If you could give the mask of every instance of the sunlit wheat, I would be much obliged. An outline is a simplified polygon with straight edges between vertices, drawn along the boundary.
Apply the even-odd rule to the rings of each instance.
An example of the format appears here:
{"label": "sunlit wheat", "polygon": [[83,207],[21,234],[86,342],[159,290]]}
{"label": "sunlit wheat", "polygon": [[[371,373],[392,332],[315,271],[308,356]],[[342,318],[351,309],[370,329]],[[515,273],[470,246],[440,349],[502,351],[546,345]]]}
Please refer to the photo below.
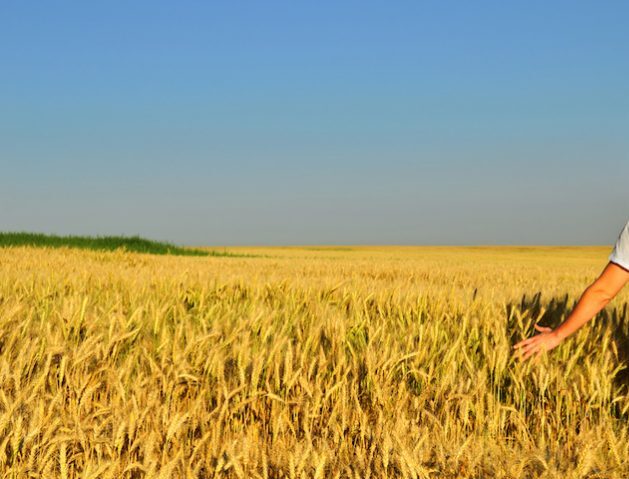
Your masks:
{"label": "sunlit wheat", "polygon": [[316,248],[234,248],[235,252],[259,255],[224,257],[152,256],[132,253],[20,248],[0,249],[0,476],[16,478],[380,478],[386,477],[429,478],[614,478],[629,477],[629,372],[628,292],[623,292],[600,316],[537,363],[514,361],[511,345],[532,333],[535,320],[552,327],[564,318],[579,295],[605,264],[606,248]]}

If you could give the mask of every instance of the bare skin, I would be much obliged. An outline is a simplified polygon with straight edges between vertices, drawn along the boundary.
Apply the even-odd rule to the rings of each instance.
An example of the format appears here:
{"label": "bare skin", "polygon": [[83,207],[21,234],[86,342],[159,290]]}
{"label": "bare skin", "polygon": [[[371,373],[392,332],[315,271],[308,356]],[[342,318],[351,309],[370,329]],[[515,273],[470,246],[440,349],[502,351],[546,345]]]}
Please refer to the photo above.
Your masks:
{"label": "bare skin", "polygon": [[611,301],[629,281],[629,271],[614,263],[609,262],[601,274],[590,286],[585,289],[576,306],[564,322],[554,329],[535,325],[535,329],[541,333],[521,341],[513,346],[519,359],[523,361],[535,354],[536,358],[546,351],[550,351],[590,320]]}

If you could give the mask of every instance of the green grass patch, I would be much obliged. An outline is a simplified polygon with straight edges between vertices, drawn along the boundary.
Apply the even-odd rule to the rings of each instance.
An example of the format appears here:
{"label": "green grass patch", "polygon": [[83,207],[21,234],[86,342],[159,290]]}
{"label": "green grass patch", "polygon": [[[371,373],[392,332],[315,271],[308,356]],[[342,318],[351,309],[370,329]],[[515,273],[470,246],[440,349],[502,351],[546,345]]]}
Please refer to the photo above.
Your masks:
{"label": "green grass patch", "polygon": [[120,249],[131,252],[150,254],[189,256],[233,256],[238,257],[251,255],[245,255],[230,253],[226,251],[209,251],[197,249],[180,247],[170,243],[154,241],[135,236],[62,236],[23,232],[0,232],[0,248],[25,246],[54,248],[69,247],[82,249],[112,251]]}

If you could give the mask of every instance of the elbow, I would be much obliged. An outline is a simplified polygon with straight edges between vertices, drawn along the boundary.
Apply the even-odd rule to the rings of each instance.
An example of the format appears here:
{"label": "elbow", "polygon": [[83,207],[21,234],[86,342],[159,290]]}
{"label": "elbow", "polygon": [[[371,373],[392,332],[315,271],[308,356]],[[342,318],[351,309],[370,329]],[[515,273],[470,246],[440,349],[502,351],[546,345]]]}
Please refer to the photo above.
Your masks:
{"label": "elbow", "polygon": [[605,288],[595,283],[588,287],[583,295],[588,297],[593,300],[597,303],[602,305],[603,307],[609,303],[613,298],[614,294]]}

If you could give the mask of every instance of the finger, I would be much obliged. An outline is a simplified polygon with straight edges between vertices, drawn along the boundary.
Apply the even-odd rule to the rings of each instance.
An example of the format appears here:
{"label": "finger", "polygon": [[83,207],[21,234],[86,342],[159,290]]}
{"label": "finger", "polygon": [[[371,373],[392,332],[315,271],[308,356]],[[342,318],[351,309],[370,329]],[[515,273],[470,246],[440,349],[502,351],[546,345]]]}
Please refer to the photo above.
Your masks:
{"label": "finger", "polygon": [[538,349],[538,345],[536,343],[532,343],[518,350],[516,350],[515,357],[521,359],[519,360],[523,360],[531,354],[530,351],[535,351]]}
{"label": "finger", "polygon": [[533,355],[534,351],[528,351],[526,354],[525,353],[521,359],[521,362],[523,362],[525,361]]}
{"label": "finger", "polygon": [[518,348],[522,347],[532,342],[535,338],[533,337],[526,339],[519,342],[514,345],[513,347],[517,349]]}
{"label": "finger", "polygon": [[547,348],[545,343],[541,342],[537,344],[535,348],[528,351],[527,350],[528,355],[527,357],[534,355],[538,356],[546,352]]}
{"label": "finger", "polygon": [[553,328],[540,326],[537,324],[534,325],[535,329],[536,329],[541,332],[551,332]]}
{"label": "finger", "polygon": [[537,344],[532,347],[528,349],[522,358],[523,361],[527,359],[539,350],[539,344],[538,346]]}
{"label": "finger", "polygon": [[528,341],[526,342],[522,342],[515,345],[514,348],[515,349],[514,354],[517,354],[522,353],[528,348],[531,343],[532,342]]}
{"label": "finger", "polygon": [[532,341],[527,344],[520,349],[521,352],[524,353],[528,352],[529,350],[538,348],[539,347],[539,343],[536,338],[533,339],[536,339]]}

